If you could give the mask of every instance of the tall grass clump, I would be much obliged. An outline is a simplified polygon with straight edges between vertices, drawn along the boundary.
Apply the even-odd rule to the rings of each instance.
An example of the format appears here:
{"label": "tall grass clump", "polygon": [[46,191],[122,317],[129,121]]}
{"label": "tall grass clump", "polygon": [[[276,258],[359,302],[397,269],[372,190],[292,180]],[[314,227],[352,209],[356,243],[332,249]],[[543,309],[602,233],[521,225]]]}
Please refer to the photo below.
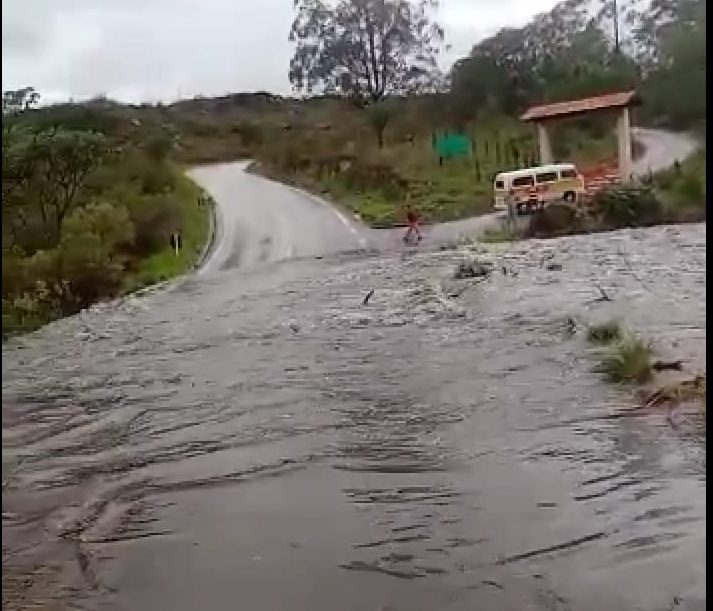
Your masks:
{"label": "tall grass clump", "polygon": [[652,359],[653,351],[650,345],[638,337],[631,335],[623,338],[611,347],[607,353],[602,357],[596,370],[599,373],[603,374],[608,381],[619,383],[629,382],[644,383],[652,377]]}

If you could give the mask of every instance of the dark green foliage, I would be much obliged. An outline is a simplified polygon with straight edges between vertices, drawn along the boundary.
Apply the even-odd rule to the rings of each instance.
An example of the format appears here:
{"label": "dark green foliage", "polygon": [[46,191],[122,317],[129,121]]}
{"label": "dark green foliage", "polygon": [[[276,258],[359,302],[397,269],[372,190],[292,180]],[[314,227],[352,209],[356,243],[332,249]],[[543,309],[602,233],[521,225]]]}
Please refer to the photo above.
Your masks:
{"label": "dark green foliage", "polygon": [[247,122],[244,122],[233,126],[233,132],[239,135],[244,145],[250,147],[260,146],[263,142],[264,138],[263,132],[259,126],[255,124]]}
{"label": "dark green foliage", "polygon": [[[603,9],[593,20],[588,17],[589,3],[584,0],[569,0],[560,3],[522,28],[508,28],[475,45],[468,56],[456,62],[451,72],[451,99],[449,105],[459,117],[473,118],[497,109],[514,115],[535,102],[571,99],[635,87],[641,90],[644,104],[640,114],[643,119],[682,128],[694,126],[705,120],[706,88],[706,39],[705,0],[655,0],[642,10],[620,0],[618,20],[613,17],[611,0],[603,0]],[[620,50],[608,40],[613,22],[617,24],[624,18],[628,25]],[[580,128],[600,138],[603,121],[584,119]]]}
{"label": "dark green foliage", "polygon": [[389,198],[395,198],[403,194],[407,186],[406,182],[390,164],[378,161],[362,161],[351,164],[349,168],[341,174],[340,178],[346,188],[355,191],[381,190]]}
{"label": "dark green foliage", "polygon": [[89,177],[110,153],[109,144],[103,135],[93,132],[86,132],[56,128],[36,132],[19,126],[4,127],[3,148],[3,221],[9,225],[5,229],[18,240],[21,233],[34,244],[22,243],[23,247],[29,247],[30,252],[41,246],[53,246],[59,241],[64,220],[71,211],[82,202],[82,191]]}
{"label": "dark green foliage", "polygon": [[351,98],[359,104],[378,101],[388,95],[409,93],[432,88],[438,72],[436,59],[444,31],[432,20],[431,9],[438,3],[433,0],[340,0],[332,5],[318,0],[295,0],[296,15],[290,33],[290,39],[296,46],[289,70],[289,78],[295,88],[310,93],[317,89]]}
{"label": "dark green foliage", "polygon": [[636,33],[637,38],[645,52],[640,60],[648,74],[642,86],[644,101],[643,115],[646,119],[680,128],[688,128],[700,125],[706,116],[706,0],[670,0],[666,2],[658,1],[652,4],[658,10],[643,15]]}
{"label": "dark green foliage", "polygon": [[592,206],[601,220],[603,225],[611,229],[651,225],[661,221],[663,214],[663,208],[661,202],[650,187],[644,186],[619,186],[601,191],[594,197]]}
{"label": "dark green foliage", "polygon": [[[64,111],[71,111],[68,123],[76,126],[82,122],[75,119],[107,112],[92,106],[85,116],[71,105],[46,112],[26,110],[28,93],[24,99],[21,95],[5,96],[6,111],[3,118],[3,334],[31,329],[57,317],[73,313],[99,300],[117,295],[124,289],[128,275],[148,257],[169,250],[168,237],[172,232],[184,230],[184,202],[195,195],[181,187],[176,172],[167,158],[172,148],[172,137],[163,131],[148,131],[143,141],[132,143],[123,138],[54,123]],[[102,123],[91,121],[83,125]]]}
{"label": "dark green foliage", "polygon": [[616,344],[604,355],[596,368],[597,372],[603,374],[607,380],[617,383],[644,383],[652,377],[652,359],[653,351],[651,346],[634,335],[626,337]]}
{"label": "dark green foliage", "polygon": [[173,147],[173,142],[171,136],[165,133],[157,133],[148,138],[144,147],[145,152],[150,159],[156,162],[162,162],[166,160]]}
{"label": "dark green foliage", "polygon": [[567,235],[576,231],[580,225],[580,220],[575,209],[569,205],[563,204],[551,204],[541,211],[539,211],[532,215],[528,224],[524,230],[524,237],[530,238],[547,237],[553,237]]}
{"label": "dark green foliage", "polygon": [[368,123],[372,128],[376,137],[378,148],[383,148],[384,142],[384,133],[388,124],[394,117],[398,109],[392,100],[379,100],[379,101],[368,104],[365,110]]}

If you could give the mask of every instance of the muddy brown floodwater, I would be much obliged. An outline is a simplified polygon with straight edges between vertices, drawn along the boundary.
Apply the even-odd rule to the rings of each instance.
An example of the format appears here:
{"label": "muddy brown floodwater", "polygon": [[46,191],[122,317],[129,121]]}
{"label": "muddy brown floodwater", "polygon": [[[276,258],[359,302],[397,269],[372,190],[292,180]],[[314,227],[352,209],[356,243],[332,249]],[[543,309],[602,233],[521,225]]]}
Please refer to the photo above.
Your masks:
{"label": "muddy brown floodwater", "polygon": [[[617,316],[653,342],[660,354],[683,359],[690,370],[705,370],[705,224],[575,237],[488,248],[496,270],[486,282],[450,280],[461,252],[348,253],[194,277],[168,288],[100,307],[3,346],[3,603],[10,609],[325,611],[546,610],[670,610],[706,608],[705,423],[698,413],[684,413],[673,426],[662,413],[633,409],[631,391],[603,383],[592,370],[594,356],[581,331],[584,324]],[[541,262],[549,257],[563,266],[550,272]],[[613,300],[597,301],[599,283]],[[580,331],[569,334],[570,317]]]}

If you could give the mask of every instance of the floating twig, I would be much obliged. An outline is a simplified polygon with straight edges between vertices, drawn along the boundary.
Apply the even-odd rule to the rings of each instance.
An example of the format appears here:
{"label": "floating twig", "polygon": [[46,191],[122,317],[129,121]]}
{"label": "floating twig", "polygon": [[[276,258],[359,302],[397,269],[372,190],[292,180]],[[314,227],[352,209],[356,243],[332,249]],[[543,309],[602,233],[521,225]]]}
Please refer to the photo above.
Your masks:
{"label": "floating twig", "polygon": [[677,360],[675,361],[655,361],[652,365],[652,369],[656,371],[672,370],[673,371],[682,371],[682,360]]}
{"label": "floating twig", "polygon": [[595,285],[599,291],[600,292],[600,296],[593,301],[597,302],[611,302],[612,300],[610,297],[598,283],[595,283]]}
{"label": "floating twig", "polygon": [[366,295],[363,300],[362,302],[362,306],[366,306],[368,303],[368,302],[373,295],[375,291],[375,289],[371,289]]}

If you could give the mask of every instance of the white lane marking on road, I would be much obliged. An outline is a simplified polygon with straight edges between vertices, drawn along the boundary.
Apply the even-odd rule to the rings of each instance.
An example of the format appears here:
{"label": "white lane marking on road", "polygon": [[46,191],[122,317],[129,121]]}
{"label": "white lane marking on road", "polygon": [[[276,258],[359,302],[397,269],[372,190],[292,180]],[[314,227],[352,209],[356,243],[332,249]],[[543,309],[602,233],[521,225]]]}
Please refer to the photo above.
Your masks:
{"label": "white lane marking on road", "polygon": [[346,227],[353,235],[357,235],[358,231],[342,213],[337,210],[332,208],[332,210],[337,217]]}
{"label": "white lane marking on road", "polygon": [[[351,221],[344,215],[333,205],[329,202],[312,194],[292,186],[287,186],[293,191],[301,196],[311,200],[330,210],[351,233],[356,236],[360,233]],[[363,236],[358,242],[363,246],[367,241]]]}

